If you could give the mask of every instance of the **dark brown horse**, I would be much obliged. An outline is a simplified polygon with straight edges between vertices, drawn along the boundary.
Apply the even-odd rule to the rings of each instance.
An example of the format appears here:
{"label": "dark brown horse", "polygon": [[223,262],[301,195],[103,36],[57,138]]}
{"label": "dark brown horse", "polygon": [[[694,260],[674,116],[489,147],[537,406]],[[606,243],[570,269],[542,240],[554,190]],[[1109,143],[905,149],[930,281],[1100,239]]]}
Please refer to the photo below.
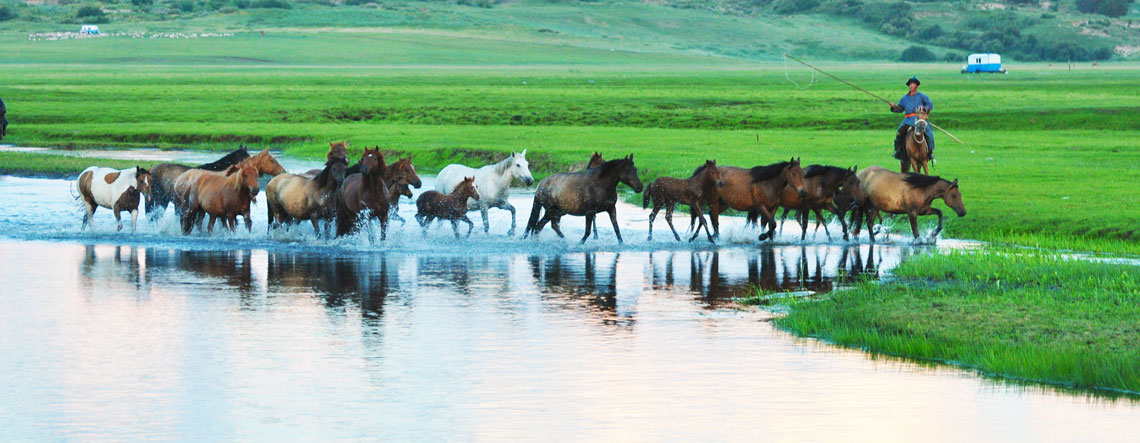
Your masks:
{"label": "dark brown horse", "polygon": [[398,205],[400,197],[404,196],[409,198],[413,197],[410,184],[405,183],[390,183],[388,189],[390,200],[390,219],[398,221],[403,225],[407,222],[398,214]]}
{"label": "dark brown horse", "polygon": [[[606,161],[602,155],[599,152],[595,151],[592,155],[587,164],[586,170],[594,168],[602,164]],[[597,224],[594,224],[592,230],[594,238],[598,240],[598,235]]]}
{"label": "dark brown horse", "polygon": [[901,172],[906,173],[912,171],[916,173],[929,174],[929,170],[927,165],[929,156],[929,148],[928,141],[926,137],[927,126],[929,125],[928,118],[928,110],[924,107],[919,107],[915,113],[915,125],[909,128],[906,140],[906,158],[901,161]]}
{"label": "dark brown horse", "polygon": [[[952,182],[939,177],[910,173],[897,173],[878,166],[872,166],[858,172],[861,187],[867,196],[859,211],[867,221],[870,239],[874,243],[873,222],[880,211],[892,214],[907,214],[914,238],[918,239],[917,217],[921,215],[938,215],[938,226],[931,236],[937,236],[943,228],[942,212],[931,206],[934,200],[941,199],[961,217],[967,215],[956,179]],[[859,231],[857,226],[855,232],[856,237]]]}
{"label": "dark brown horse", "polygon": [[715,241],[702,213],[703,206],[712,200],[718,198],[718,188],[723,187],[724,182],[714,160],[707,160],[705,164],[697,169],[689,179],[682,179],[667,177],[658,178],[651,183],[643,194],[643,208],[648,208],[649,204],[653,203],[653,209],[649,217],[649,225],[648,240],[652,242],[652,229],[653,223],[659,211],[664,207],[666,211],[665,218],[677,241],[681,240],[673,225],[672,218],[675,204],[680,203],[690,207],[690,212],[700,221],[689,241],[693,241],[699,234],[702,226],[710,241]]}
{"label": "dark brown horse", "polygon": [[473,227],[473,222],[467,217],[468,207],[468,198],[475,200],[480,200],[480,196],[474,183],[474,177],[467,177],[449,194],[443,194],[437,191],[431,190],[422,193],[416,201],[417,211],[416,219],[421,224],[423,236],[426,236],[430,224],[437,219],[450,221],[456,238],[460,237],[458,229],[458,221],[462,221],[470,225],[466,237],[470,237]]}
{"label": "dark brown horse", "polygon": [[[190,169],[200,169],[210,171],[223,171],[229,167],[250,157],[247,149],[240,145],[238,149],[213,162],[204,164],[194,167],[172,163],[162,163],[151,169],[152,193],[146,201],[146,212],[151,222],[156,222],[164,215],[166,207],[173,200],[174,182],[178,176]],[[180,214],[181,208],[175,208]]]}
{"label": "dark brown horse", "polygon": [[[337,224],[336,236],[340,237],[355,232],[358,228],[358,218],[363,210],[369,210],[369,219],[378,219],[381,224],[381,240],[386,239],[386,228],[388,220],[390,197],[388,193],[388,188],[385,184],[385,173],[388,168],[379,149],[365,149],[360,161],[360,173],[353,174],[345,178],[338,191],[337,204]],[[372,230],[368,230],[370,242],[374,240]]]}
{"label": "dark brown horse", "polygon": [[252,231],[252,221],[250,217],[250,205],[259,193],[258,170],[252,165],[233,165],[222,174],[215,173],[201,174],[191,188],[182,218],[182,229],[184,234],[189,234],[196,222],[206,215],[210,216],[207,232],[212,232],[213,223],[220,218],[223,226],[231,231],[236,229],[236,215],[243,215],[247,229]]}
{"label": "dark brown horse", "polygon": [[554,174],[542,180],[537,187],[532,208],[524,238],[532,234],[537,236],[547,222],[551,223],[552,228],[559,236],[564,238],[559,225],[560,218],[565,215],[586,216],[586,230],[582,240],[583,244],[588,238],[597,213],[602,212],[608,213],[618,241],[623,242],[616,219],[617,183],[624,183],[636,192],[641,192],[643,188],[631,154],[625,158],[605,162],[600,166],[583,171]]}
{"label": "dark brown horse", "polygon": [[771,239],[775,234],[776,223],[773,214],[780,201],[780,196],[786,186],[790,186],[798,193],[804,193],[804,173],[800,166],[800,159],[792,158],[791,160],[748,169],[732,167],[718,167],[726,184],[717,190],[719,198],[711,201],[709,213],[714,230],[714,238],[719,238],[719,214],[730,208],[757,214],[763,218],[763,223],[769,230],[759,236],[759,240]]}
{"label": "dark brown horse", "polygon": [[318,237],[322,234],[318,222],[325,221],[325,232],[329,233],[332,220],[334,219],[336,207],[335,197],[340,184],[344,178],[344,172],[348,165],[345,149],[332,146],[326,157],[326,167],[313,178],[291,174],[282,174],[273,178],[266,187],[266,197],[269,228],[276,227],[283,223],[292,223],[299,220],[310,220]]}
{"label": "dark brown horse", "polygon": [[792,186],[786,186],[781,194],[780,206],[786,209],[780,219],[785,219],[790,210],[797,211],[797,220],[802,227],[801,240],[806,239],[807,223],[810,213],[814,212],[818,221],[817,230],[821,225],[830,240],[830,235],[821,211],[827,210],[837,215],[842,227],[844,239],[849,239],[848,226],[842,215],[846,213],[846,208],[841,214],[840,209],[834,204],[835,194],[842,189],[858,200],[863,200],[863,195],[856,172],[856,168],[845,169],[840,167],[819,165],[811,165],[804,169],[805,175],[805,192],[802,198]]}

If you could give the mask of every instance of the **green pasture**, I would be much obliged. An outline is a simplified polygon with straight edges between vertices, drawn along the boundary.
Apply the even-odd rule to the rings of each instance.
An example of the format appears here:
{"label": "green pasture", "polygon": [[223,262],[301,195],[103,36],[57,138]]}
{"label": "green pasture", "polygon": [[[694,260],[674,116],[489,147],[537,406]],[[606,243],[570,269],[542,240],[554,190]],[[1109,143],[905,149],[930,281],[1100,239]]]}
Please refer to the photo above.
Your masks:
{"label": "green pasture", "polygon": [[1140,313],[1140,269],[1133,265],[1114,265],[1064,259],[1054,254],[1016,250],[923,255],[909,259],[893,271],[895,278],[887,283],[863,282],[852,290],[836,292],[825,300],[793,302],[789,314],[776,320],[778,326],[801,335],[822,338],[842,345],[866,348],[876,352],[945,362],[1017,379],[1086,388],[1102,388],[1140,392],[1140,327],[1135,320]]}

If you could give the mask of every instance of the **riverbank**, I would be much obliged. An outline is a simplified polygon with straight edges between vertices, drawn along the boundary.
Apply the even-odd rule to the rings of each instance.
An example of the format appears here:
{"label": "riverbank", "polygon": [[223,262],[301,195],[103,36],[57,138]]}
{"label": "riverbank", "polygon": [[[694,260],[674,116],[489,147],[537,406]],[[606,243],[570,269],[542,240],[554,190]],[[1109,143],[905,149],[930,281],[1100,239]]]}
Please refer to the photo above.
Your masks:
{"label": "riverbank", "polygon": [[845,346],[862,348],[868,351],[951,364],[1013,379],[1085,388],[1140,392],[1140,323],[1140,267],[1066,259],[1055,253],[1018,250],[996,251],[959,251],[915,257],[895,268],[893,281],[860,283],[851,290],[837,292],[822,300],[803,300],[790,303],[788,315],[775,320],[776,326],[802,336],[814,337]]}

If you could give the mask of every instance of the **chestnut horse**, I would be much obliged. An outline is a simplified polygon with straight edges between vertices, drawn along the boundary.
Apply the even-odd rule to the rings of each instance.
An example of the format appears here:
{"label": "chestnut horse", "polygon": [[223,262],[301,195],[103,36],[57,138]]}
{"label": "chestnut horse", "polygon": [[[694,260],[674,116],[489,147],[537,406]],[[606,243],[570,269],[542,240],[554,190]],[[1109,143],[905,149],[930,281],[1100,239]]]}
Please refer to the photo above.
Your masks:
{"label": "chestnut horse", "polygon": [[[873,222],[879,211],[892,214],[907,214],[914,238],[918,239],[917,217],[921,215],[938,215],[938,226],[932,235],[937,236],[943,228],[943,219],[941,211],[931,206],[935,199],[941,199],[961,217],[966,215],[966,211],[956,178],[953,182],[938,177],[911,173],[897,173],[878,166],[872,166],[858,172],[861,188],[867,197],[859,211],[867,221],[870,239],[874,243]],[[858,236],[858,226],[854,233]]]}
{"label": "chestnut horse", "polygon": [[906,158],[901,161],[901,172],[906,173],[912,171],[916,173],[929,174],[929,170],[927,165],[929,156],[929,146],[926,137],[928,122],[928,110],[924,107],[919,107],[915,113],[915,124],[908,129],[908,134],[906,138]]}
{"label": "chestnut horse", "polygon": [[[221,175],[220,173],[197,169],[190,169],[178,176],[173,185],[173,199],[176,210],[188,207],[188,198],[199,178],[204,175]],[[269,152],[269,147],[264,150],[240,162],[237,166],[252,166],[259,175],[265,175],[276,176],[286,171]]]}
{"label": "chestnut horse", "polygon": [[719,238],[719,214],[730,208],[763,216],[763,223],[769,230],[759,236],[759,240],[771,239],[774,235],[776,226],[774,212],[780,201],[780,195],[786,186],[790,186],[801,196],[804,192],[804,173],[800,166],[800,159],[793,158],[788,161],[748,169],[733,167],[718,167],[726,184],[718,189],[718,198],[711,201],[709,213],[714,231],[714,238]]}
{"label": "chestnut horse", "polygon": [[336,207],[335,198],[340,184],[343,180],[348,163],[345,150],[332,145],[326,157],[326,167],[312,179],[302,175],[282,174],[275,177],[266,185],[266,197],[268,216],[268,223],[270,227],[278,226],[282,223],[291,223],[297,220],[310,220],[316,235],[320,237],[319,221],[325,221],[325,232],[329,234]]}
{"label": "chestnut horse", "polygon": [[476,177],[468,177],[463,179],[448,195],[432,190],[422,193],[416,201],[417,211],[416,218],[422,228],[422,233],[425,238],[430,225],[435,219],[450,220],[456,238],[459,239],[458,221],[464,221],[470,226],[466,237],[470,237],[474,224],[467,216],[469,198],[475,201],[481,200],[474,181]]}
{"label": "chestnut horse", "polygon": [[833,166],[811,165],[804,169],[805,185],[805,193],[803,197],[790,186],[786,186],[780,196],[780,206],[786,209],[780,219],[785,219],[790,210],[797,210],[796,218],[801,226],[801,240],[806,239],[807,222],[811,212],[815,214],[818,222],[816,230],[821,226],[830,240],[830,235],[821,211],[825,209],[837,215],[842,227],[844,239],[849,239],[847,222],[842,218],[848,208],[841,210],[834,203],[836,193],[842,189],[855,199],[863,200],[863,193],[860,187],[855,167],[848,169]]}
{"label": "chestnut horse", "polygon": [[[183,173],[191,169],[200,169],[210,171],[223,171],[232,165],[236,164],[250,156],[245,146],[239,146],[239,148],[213,162],[204,164],[194,167],[172,163],[163,163],[155,166],[150,170],[152,185],[152,193],[146,201],[146,211],[151,222],[156,222],[164,215],[167,205],[173,200],[174,188],[174,181]],[[176,206],[176,210],[181,214],[181,209]]]}
{"label": "chestnut horse", "polygon": [[206,215],[211,216],[207,231],[211,232],[215,220],[221,218],[223,227],[233,232],[236,228],[236,216],[241,214],[244,218],[247,230],[252,231],[252,221],[250,217],[250,206],[259,192],[258,169],[249,164],[232,166],[223,173],[199,174],[187,197],[188,202],[182,217],[182,229],[184,234],[189,234],[195,223]]}
{"label": "chestnut horse", "polygon": [[[346,177],[339,188],[337,198],[337,224],[336,236],[340,237],[355,232],[358,228],[357,218],[364,209],[370,211],[368,215],[370,219],[379,219],[381,224],[381,240],[386,239],[386,228],[388,220],[390,200],[388,188],[385,184],[385,174],[388,168],[379,149],[370,149],[366,148],[359,163],[361,172]],[[368,233],[370,241],[374,241],[373,233],[370,229]]]}
{"label": "chestnut horse", "polygon": [[537,187],[532,208],[524,238],[532,234],[537,236],[547,222],[551,222],[551,227],[559,236],[564,238],[559,225],[560,218],[565,215],[586,216],[585,234],[580,242],[588,240],[597,212],[608,212],[618,242],[623,242],[616,219],[617,183],[624,183],[640,194],[643,188],[631,154],[625,158],[606,162],[599,166],[585,171],[554,174],[542,180]]}
{"label": "chestnut horse", "polygon": [[117,222],[117,231],[122,231],[121,211],[128,211],[131,215],[132,228],[131,233],[135,232],[140,200],[140,194],[150,196],[152,188],[151,179],[147,170],[137,166],[137,167],[120,170],[102,167],[89,167],[82,172],[77,180],[79,196],[82,200],[85,208],[82,229],[86,229],[91,222],[94,213],[98,207],[109,208],[113,213]]}
{"label": "chestnut horse", "polygon": [[697,169],[689,179],[681,179],[669,177],[662,177],[655,180],[649,185],[643,195],[643,209],[653,202],[653,209],[649,217],[649,224],[648,241],[652,241],[652,229],[653,223],[659,211],[664,207],[666,211],[665,218],[677,241],[681,240],[673,225],[672,216],[676,202],[688,205],[693,216],[700,220],[689,242],[694,241],[703,226],[710,242],[714,242],[712,234],[702,213],[703,206],[718,197],[717,189],[724,186],[724,182],[714,160],[707,160],[705,164]]}

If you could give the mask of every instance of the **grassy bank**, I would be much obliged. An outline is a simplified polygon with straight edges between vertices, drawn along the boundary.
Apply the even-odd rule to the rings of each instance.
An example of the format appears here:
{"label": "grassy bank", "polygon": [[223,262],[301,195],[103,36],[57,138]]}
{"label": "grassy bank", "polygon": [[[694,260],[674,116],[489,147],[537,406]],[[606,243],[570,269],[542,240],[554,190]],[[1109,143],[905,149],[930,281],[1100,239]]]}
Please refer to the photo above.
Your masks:
{"label": "grassy bank", "polygon": [[799,334],[881,353],[946,362],[1000,376],[1086,388],[1103,388],[1140,392],[1140,324],[1140,268],[1124,265],[1099,264],[1059,258],[1056,254],[1032,252],[974,252],[919,256],[903,263],[894,272],[897,279],[886,283],[865,282],[854,289],[835,293],[823,301],[793,302],[788,315],[775,321],[779,327]]}
{"label": "grassy bank", "polygon": [[159,162],[87,157],[78,157],[19,152],[0,152],[0,174],[58,178],[70,178],[77,177],[80,172],[91,166],[101,166],[122,169],[138,166],[148,169]]}

